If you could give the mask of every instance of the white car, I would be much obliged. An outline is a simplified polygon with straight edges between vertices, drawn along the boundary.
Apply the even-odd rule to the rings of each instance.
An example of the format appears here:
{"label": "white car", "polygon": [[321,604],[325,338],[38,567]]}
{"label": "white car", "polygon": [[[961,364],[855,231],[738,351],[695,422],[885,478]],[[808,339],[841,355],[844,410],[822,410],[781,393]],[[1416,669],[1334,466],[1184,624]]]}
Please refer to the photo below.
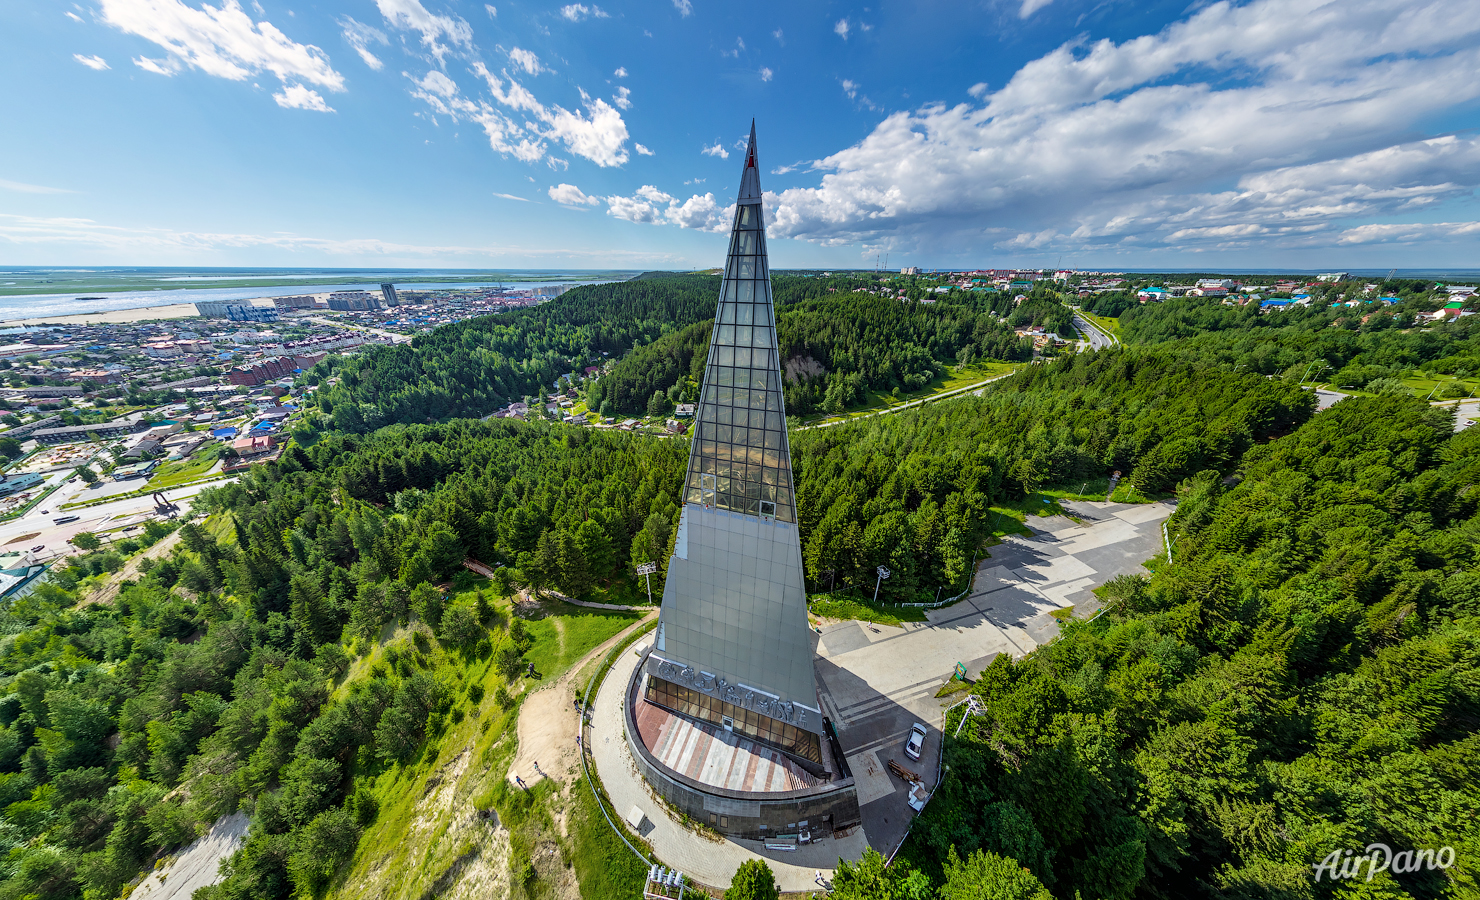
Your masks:
{"label": "white car", "polygon": [[904,749],[905,754],[912,759],[920,760],[924,740],[927,733],[926,726],[917,722],[912,727],[911,732]]}

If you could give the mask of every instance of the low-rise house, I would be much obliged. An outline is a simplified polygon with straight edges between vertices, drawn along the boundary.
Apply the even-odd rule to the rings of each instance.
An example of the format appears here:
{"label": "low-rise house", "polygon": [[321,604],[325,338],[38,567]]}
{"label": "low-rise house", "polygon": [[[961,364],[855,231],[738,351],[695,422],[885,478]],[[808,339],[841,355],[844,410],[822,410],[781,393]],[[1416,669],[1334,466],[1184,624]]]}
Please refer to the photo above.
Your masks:
{"label": "low-rise house", "polygon": [[237,439],[232,444],[232,449],[236,451],[239,456],[246,457],[254,456],[270,452],[275,446],[275,438],[270,435],[257,435]]}
{"label": "low-rise house", "polygon": [[10,496],[41,485],[44,481],[44,477],[38,474],[26,472],[12,475],[0,475],[0,497]]}
{"label": "low-rise house", "polygon": [[125,460],[136,461],[154,458],[166,452],[163,442],[146,438],[140,441],[126,451],[121,458]]}
{"label": "low-rise house", "polygon": [[146,477],[159,466],[159,460],[149,459],[129,465],[116,467],[111,476],[115,482],[128,480],[133,478]]}

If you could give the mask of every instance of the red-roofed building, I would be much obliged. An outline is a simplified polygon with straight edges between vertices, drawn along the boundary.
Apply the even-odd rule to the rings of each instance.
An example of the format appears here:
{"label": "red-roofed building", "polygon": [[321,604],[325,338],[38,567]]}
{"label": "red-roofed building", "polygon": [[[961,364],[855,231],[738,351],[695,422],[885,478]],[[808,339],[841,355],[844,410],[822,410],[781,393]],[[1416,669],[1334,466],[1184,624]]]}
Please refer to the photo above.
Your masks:
{"label": "red-roofed building", "polygon": [[254,456],[271,451],[275,446],[275,439],[270,435],[263,435],[240,438],[234,441],[231,446],[242,457]]}

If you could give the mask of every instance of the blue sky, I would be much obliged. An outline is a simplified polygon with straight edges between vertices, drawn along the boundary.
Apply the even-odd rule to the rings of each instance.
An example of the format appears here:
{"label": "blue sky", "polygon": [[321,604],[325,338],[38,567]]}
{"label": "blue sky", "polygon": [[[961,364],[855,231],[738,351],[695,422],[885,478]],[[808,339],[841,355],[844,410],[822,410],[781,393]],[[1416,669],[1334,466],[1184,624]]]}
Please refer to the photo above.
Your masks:
{"label": "blue sky", "polygon": [[1480,21],[1470,0],[1200,3],[1062,0],[848,4],[652,0],[623,4],[370,0],[201,4],[198,0],[23,0],[0,5],[0,106],[9,134],[0,144],[0,264],[249,266],[692,267],[718,264],[741,161],[737,145],[756,117],[774,266],[870,267],[884,253],[891,265],[1127,267],[1474,267],[1480,259],[1480,136]]}

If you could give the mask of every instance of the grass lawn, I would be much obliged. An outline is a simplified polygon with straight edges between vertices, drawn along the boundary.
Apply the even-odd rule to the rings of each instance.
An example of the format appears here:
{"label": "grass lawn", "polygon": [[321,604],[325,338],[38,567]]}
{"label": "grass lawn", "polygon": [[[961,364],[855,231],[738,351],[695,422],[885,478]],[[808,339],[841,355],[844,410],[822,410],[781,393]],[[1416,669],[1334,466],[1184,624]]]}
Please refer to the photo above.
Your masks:
{"label": "grass lawn", "polygon": [[840,414],[818,413],[801,420],[803,425],[840,421],[869,415],[900,406],[905,403],[929,398],[971,386],[990,379],[1013,372],[1024,364],[992,361],[983,361],[963,366],[953,366],[943,375],[939,375],[922,389],[907,393],[901,393],[896,402],[890,393],[879,391],[870,391],[866,396],[864,404]]}
{"label": "grass lawn", "polygon": [[[628,606],[649,605],[647,589],[644,579],[628,572],[620,577],[615,579],[609,584],[596,586],[589,595],[578,598],[584,601]],[[661,600],[661,581],[654,578],[652,605],[657,605]]]}
{"label": "grass lawn", "polygon": [[152,491],[176,486],[200,478],[213,467],[218,460],[212,455],[200,453],[189,459],[162,464],[148,481],[146,487]]}
{"label": "grass lawn", "polygon": [[944,698],[960,692],[968,690],[972,687],[972,683],[961,680],[953,675],[949,681],[936,692],[935,697],[940,698]]}
{"label": "grass lawn", "polygon": [[542,683],[556,677],[588,652],[639,619],[640,614],[567,607],[571,612],[548,617],[527,623],[529,632],[534,639],[534,644],[524,658],[533,663]]}
{"label": "grass lawn", "polygon": [[1480,394],[1480,379],[1474,378],[1463,379],[1448,375],[1421,373],[1406,376],[1400,380],[1420,399],[1426,398],[1432,401],[1443,399],[1457,399],[1455,398],[1441,398],[1440,393],[1450,384],[1457,383],[1466,390],[1471,397]]}
{"label": "grass lawn", "polygon": [[906,621],[926,621],[925,610],[916,608],[888,606],[861,599],[832,595],[809,601],[809,610],[812,615],[839,619],[850,619],[897,626]]}
{"label": "grass lawn", "polygon": [[[571,843],[570,861],[575,870],[582,896],[589,898],[618,898],[639,897],[646,884],[647,869],[614,831],[598,806],[589,784],[583,778],[581,783],[572,786],[569,823]],[[642,842],[628,833],[629,840],[641,847]],[[627,829],[619,817],[614,817],[617,827]]]}
{"label": "grass lawn", "polygon": [[1127,479],[1122,479],[1111,498],[1112,502],[1129,503],[1148,503],[1153,502],[1155,498],[1151,498],[1144,495]]}
{"label": "grass lawn", "polygon": [[1097,316],[1088,312],[1081,310],[1080,315],[1093,324],[1117,338],[1120,338],[1120,328],[1118,318]]}

